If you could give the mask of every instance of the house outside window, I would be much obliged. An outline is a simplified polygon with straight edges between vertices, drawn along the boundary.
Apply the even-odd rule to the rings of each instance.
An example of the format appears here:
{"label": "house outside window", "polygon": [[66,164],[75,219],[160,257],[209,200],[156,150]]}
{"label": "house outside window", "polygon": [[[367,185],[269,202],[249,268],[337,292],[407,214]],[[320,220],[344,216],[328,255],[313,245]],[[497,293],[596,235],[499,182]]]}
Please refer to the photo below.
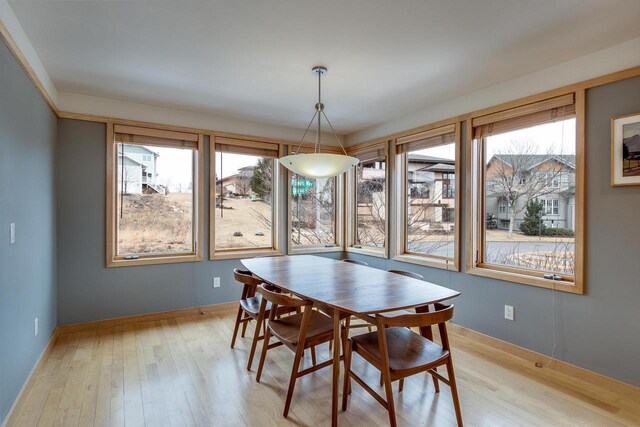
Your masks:
{"label": "house outside window", "polygon": [[211,147],[210,193],[210,259],[240,258],[255,255],[270,255],[279,254],[278,223],[277,212],[279,172],[278,158],[280,154],[280,146],[276,143],[220,137],[216,136],[211,141]]}
{"label": "house outside window", "polygon": [[202,259],[201,250],[202,233],[201,220],[203,214],[201,176],[202,167],[203,135],[199,134],[113,124],[107,126],[107,143],[109,148],[107,156],[107,267],[197,261]]}
{"label": "house outside window", "polygon": [[[584,142],[582,130],[584,126],[584,91],[579,91],[544,100],[481,114],[470,119],[468,136],[472,189],[468,196],[469,212],[467,271],[473,274],[575,293],[583,293],[584,259],[582,247],[584,216],[583,181],[584,157],[580,155]],[[497,211],[496,221],[488,220]],[[530,240],[534,235],[537,239],[535,245]]]}

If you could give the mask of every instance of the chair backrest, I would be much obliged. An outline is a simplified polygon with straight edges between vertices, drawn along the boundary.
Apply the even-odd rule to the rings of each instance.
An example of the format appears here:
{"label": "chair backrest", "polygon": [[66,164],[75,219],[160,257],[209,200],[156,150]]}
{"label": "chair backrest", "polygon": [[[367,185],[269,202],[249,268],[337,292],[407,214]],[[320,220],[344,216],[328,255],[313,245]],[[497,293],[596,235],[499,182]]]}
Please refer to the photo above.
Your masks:
{"label": "chair backrest", "polygon": [[420,280],[424,280],[424,277],[420,274],[408,271],[391,269],[386,271],[388,271],[388,272],[401,275],[412,278]]}
{"label": "chair backrest", "polygon": [[345,262],[360,265],[364,266],[368,266],[368,264],[366,262],[353,259],[343,259],[342,262]]}
{"label": "chair backrest", "polygon": [[254,296],[257,288],[262,282],[261,280],[252,275],[251,271],[241,270],[237,268],[234,271],[234,279],[240,283],[244,285],[243,290],[241,298],[242,299],[250,298]]}
{"label": "chair backrest", "polygon": [[376,315],[377,326],[379,331],[383,330],[387,327],[404,327],[411,328],[416,327],[423,328],[437,325],[439,329],[442,345],[445,349],[449,349],[448,337],[446,331],[446,322],[450,320],[453,316],[454,304],[448,305],[439,303],[435,303],[435,311],[424,313],[409,313],[401,315],[386,315],[382,313]]}
{"label": "chair backrest", "polygon": [[256,289],[263,296],[263,305],[266,305],[266,301],[270,301],[272,305],[270,318],[274,318],[278,311],[278,307],[298,308],[299,307],[312,306],[312,301],[296,298],[280,293],[276,292],[276,289],[266,284],[262,284]]}

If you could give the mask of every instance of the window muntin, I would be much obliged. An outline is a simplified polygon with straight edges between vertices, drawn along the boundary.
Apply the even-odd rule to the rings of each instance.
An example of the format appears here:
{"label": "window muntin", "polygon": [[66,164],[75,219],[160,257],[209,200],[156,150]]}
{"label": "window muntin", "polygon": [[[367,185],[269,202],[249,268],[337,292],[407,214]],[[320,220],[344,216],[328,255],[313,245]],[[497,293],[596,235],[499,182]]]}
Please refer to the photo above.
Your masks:
{"label": "window muntin", "polygon": [[[576,119],[572,117],[552,122],[545,122],[483,137],[479,140],[485,164],[482,173],[482,190],[485,222],[481,225],[482,253],[478,260],[487,267],[492,265],[527,271],[556,274],[570,278],[575,275],[575,206],[576,188],[575,184],[576,162]],[[565,228],[562,233],[550,229]]]}
{"label": "window muntin", "polygon": [[337,245],[337,234],[336,230],[337,208],[336,186],[338,181],[337,177],[325,178],[309,178],[289,173],[290,184],[289,207],[291,222],[290,244],[292,248],[307,247],[332,247]]}
{"label": "window muntin", "polygon": [[386,155],[378,158],[361,161],[355,168],[355,203],[354,228],[354,246],[359,247],[382,248],[386,247],[386,226],[387,204],[386,196],[387,192]]}
{"label": "window muntin", "polygon": [[215,209],[214,218],[215,236],[214,247],[216,252],[232,250],[263,249],[274,249],[275,245],[272,225],[276,219],[274,215],[275,187],[276,158],[262,155],[242,154],[231,152],[216,152],[214,161],[215,175]]}
{"label": "window muntin", "polygon": [[405,166],[405,216],[404,253],[425,256],[453,261],[455,257],[456,217],[455,212],[456,150],[456,142],[451,142],[430,147],[411,150],[404,154]]}

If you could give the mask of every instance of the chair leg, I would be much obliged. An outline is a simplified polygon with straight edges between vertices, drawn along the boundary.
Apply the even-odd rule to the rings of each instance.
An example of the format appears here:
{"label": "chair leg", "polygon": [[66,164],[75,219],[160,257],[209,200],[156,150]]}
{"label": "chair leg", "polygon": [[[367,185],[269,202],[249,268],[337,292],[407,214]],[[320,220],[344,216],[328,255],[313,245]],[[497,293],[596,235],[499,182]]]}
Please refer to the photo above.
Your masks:
{"label": "chair leg", "polygon": [[258,369],[256,377],[256,382],[260,382],[261,375],[265,360],[267,351],[268,349],[270,338],[271,337],[270,330],[268,327],[265,332],[265,336],[263,341],[263,345],[261,355]]}
{"label": "chair leg", "polygon": [[310,349],[312,361],[312,365],[315,366],[316,364],[316,357],[315,346],[311,347]]}
{"label": "chair leg", "polygon": [[332,352],[333,344],[333,340],[330,340],[329,343],[329,352]]}
{"label": "chair leg", "polygon": [[243,311],[242,307],[239,307],[235,322],[234,329],[232,337],[231,346],[232,350],[234,348],[237,334],[243,312]]}
{"label": "chair leg", "polygon": [[304,354],[304,342],[298,344],[291,373],[287,395],[284,408],[283,415],[286,418],[288,415],[291,403],[293,393],[296,381],[298,376],[299,366],[302,358]]}
{"label": "chair leg", "polygon": [[456,415],[457,425],[460,427],[464,426],[463,425],[462,417],[456,382],[455,377],[452,360],[449,357],[447,364],[446,363],[448,377],[449,379],[452,397],[455,411]]}
{"label": "chair leg", "polygon": [[383,372],[383,379],[385,387],[386,399],[389,415],[390,427],[397,427],[397,423],[396,418],[394,401],[392,388],[392,384],[390,380],[390,375],[387,370],[386,375]]}
{"label": "chair leg", "polygon": [[259,338],[261,330],[261,326],[263,326],[265,322],[256,322],[255,330],[251,348],[248,360],[247,366],[247,370],[251,370],[252,363]]}
{"label": "chair leg", "polygon": [[[432,377],[433,382],[436,394],[437,393],[439,393],[440,389],[439,385],[439,381],[435,376],[431,375]],[[437,371],[437,367],[433,369],[435,370],[433,371]]]}
{"label": "chair leg", "polygon": [[248,323],[252,320],[248,320],[248,321],[243,323],[241,337],[244,338]]}
{"label": "chair leg", "polygon": [[342,410],[346,412],[348,400],[348,396],[350,392],[351,386],[351,374],[350,376],[351,368],[351,359],[352,355],[351,342],[348,340],[345,348],[344,367],[345,365],[344,380],[343,392],[342,405]]}
{"label": "chair leg", "polygon": [[403,378],[399,380],[399,392],[402,392],[403,390],[404,382],[404,378]]}

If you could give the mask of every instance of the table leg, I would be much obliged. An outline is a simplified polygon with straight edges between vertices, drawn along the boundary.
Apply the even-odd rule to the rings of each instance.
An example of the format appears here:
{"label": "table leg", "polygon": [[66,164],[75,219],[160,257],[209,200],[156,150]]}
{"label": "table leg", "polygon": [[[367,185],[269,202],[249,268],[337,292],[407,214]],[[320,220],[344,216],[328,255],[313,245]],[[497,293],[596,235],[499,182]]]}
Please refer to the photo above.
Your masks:
{"label": "table leg", "polygon": [[333,371],[332,394],[332,426],[335,427],[338,425],[338,401],[339,397],[338,393],[339,387],[339,382],[341,343],[341,322],[339,309],[334,309],[333,318],[334,329],[333,350]]}

